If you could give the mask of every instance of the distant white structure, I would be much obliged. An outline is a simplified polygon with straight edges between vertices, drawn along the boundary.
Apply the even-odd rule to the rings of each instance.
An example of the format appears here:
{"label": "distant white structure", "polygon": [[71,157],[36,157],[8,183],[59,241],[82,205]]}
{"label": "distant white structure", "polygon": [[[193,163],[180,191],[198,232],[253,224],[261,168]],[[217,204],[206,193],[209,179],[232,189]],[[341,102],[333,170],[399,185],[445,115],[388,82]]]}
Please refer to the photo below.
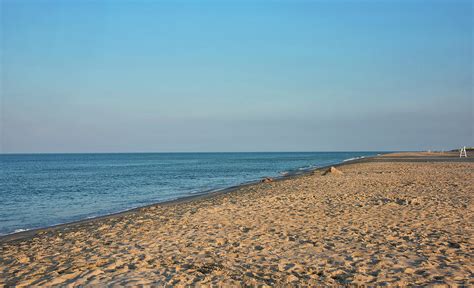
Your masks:
{"label": "distant white structure", "polygon": [[464,146],[464,147],[460,149],[460,158],[463,157],[467,157],[466,146]]}

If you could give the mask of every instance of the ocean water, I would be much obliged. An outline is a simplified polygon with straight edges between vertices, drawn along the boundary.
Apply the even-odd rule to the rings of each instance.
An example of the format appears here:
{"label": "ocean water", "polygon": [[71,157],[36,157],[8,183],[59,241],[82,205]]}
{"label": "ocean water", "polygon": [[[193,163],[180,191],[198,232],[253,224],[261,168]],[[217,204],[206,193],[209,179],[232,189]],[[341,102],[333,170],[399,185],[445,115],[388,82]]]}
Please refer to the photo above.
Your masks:
{"label": "ocean water", "polygon": [[274,177],[293,172],[338,163],[347,159],[377,155],[380,152],[318,152],[298,153],[146,153],[112,154],[48,154],[0,155],[0,235],[8,234],[29,229],[45,227],[122,211],[149,204],[171,200],[258,180],[266,176]]}

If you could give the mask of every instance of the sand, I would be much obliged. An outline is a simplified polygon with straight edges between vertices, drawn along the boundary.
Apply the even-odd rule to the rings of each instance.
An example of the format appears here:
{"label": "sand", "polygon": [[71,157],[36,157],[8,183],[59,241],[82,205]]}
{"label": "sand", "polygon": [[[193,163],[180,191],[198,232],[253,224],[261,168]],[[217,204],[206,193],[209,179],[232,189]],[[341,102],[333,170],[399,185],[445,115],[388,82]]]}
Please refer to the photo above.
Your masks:
{"label": "sand", "polygon": [[147,207],[133,212],[70,226],[65,229],[46,230],[35,236],[13,241],[0,241],[0,286],[41,286],[153,285],[202,285],[225,286],[258,285],[279,286],[360,284],[379,285],[425,285],[429,284],[474,285],[473,234],[474,162],[363,162],[336,167],[343,173],[322,175],[322,170],[303,176],[245,187],[233,192],[188,202]]}

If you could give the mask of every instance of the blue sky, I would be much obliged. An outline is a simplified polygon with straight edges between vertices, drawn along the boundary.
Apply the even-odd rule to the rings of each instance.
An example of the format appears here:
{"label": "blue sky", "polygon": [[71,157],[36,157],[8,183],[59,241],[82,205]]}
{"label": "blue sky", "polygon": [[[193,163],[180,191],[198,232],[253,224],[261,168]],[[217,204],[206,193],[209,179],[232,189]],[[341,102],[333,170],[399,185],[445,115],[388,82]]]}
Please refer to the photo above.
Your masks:
{"label": "blue sky", "polygon": [[47,1],[1,0],[1,131],[0,152],[79,152],[174,151],[297,151],[445,149],[474,144],[473,111],[473,1],[142,1]]}

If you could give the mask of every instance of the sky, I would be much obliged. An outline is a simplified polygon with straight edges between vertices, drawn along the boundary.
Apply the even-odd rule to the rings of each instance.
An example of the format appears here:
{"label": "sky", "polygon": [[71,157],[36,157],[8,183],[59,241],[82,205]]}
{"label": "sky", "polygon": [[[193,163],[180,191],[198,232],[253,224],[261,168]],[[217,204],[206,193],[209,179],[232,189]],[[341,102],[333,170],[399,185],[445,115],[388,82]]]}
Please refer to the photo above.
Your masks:
{"label": "sky", "polygon": [[1,0],[0,153],[110,152],[311,151],[375,151],[448,149],[474,145],[473,90],[473,1],[240,1],[49,1]]}

